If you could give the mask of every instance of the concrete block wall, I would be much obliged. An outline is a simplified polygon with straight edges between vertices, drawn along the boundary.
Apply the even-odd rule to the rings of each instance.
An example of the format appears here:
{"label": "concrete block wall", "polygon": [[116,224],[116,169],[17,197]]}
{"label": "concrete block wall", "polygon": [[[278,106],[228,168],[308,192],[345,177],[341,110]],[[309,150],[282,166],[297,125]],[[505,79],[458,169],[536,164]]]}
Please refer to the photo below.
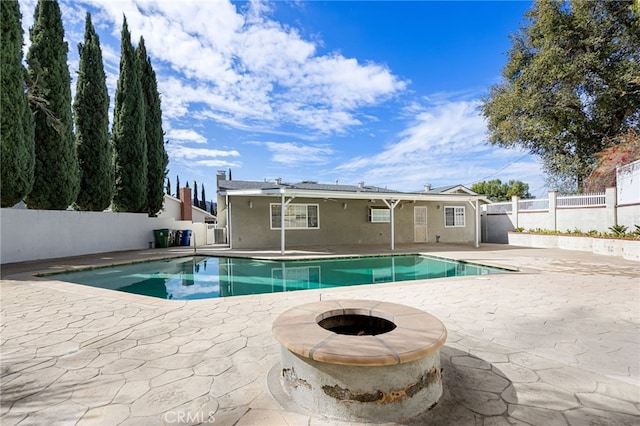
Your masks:
{"label": "concrete block wall", "polygon": [[207,240],[207,225],[203,223],[193,223],[189,221],[179,221],[172,218],[151,218],[146,214],[103,212],[57,211],[19,209],[0,209],[0,264],[90,254],[139,249],[148,249],[150,244],[154,242],[153,230],[166,228],[171,229],[192,229],[191,246],[195,243],[202,246]]}
{"label": "concrete block wall", "polygon": [[577,229],[583,232],[594,230],[600,232],[609,232],[609,228],[615,225],[626,225],[630,231],[634,230],[635,225],[640,225],[640,204],[626,205],[618,205],[616,198],[616,188],[607,188],[605,195],[605,205],[596,207],[557,207],[557,192],[549,192],[549,208],[545,210],[526,211],[518,210],[518,197],[513,197],[511,211],[507,213],[483,213],[481,217],[482,241],[489,243],[508,243],[508,233],[520,227],[526,230],[537,229],[564,231]]}

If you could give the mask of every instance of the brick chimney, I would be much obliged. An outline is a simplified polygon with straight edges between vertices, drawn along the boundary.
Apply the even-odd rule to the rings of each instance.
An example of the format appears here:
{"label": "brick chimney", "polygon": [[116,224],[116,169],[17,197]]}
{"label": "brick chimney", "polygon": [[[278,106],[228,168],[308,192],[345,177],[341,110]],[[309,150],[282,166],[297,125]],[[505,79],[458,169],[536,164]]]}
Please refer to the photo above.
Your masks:
{"label": "brick chimney", "polygon": [[180,209],[181,211],[181,220],[192,221],[192,205],[191,188],[187,187],[179,188],[180,195],[181,205]]}

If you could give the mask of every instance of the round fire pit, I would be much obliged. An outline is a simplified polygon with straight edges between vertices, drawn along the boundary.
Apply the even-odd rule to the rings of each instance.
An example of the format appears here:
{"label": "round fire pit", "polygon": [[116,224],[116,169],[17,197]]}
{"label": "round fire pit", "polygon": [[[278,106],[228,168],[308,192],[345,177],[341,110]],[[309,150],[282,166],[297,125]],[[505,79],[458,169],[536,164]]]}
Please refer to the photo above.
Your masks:
{"label": "round fire pit", "polygon": [[442,394],[442,386],[439,351],[447,338],[446,328],[438,319],[423,311],[403,305],[371,300],[332,300],[298,306],[283,313],[273,323],[273,334],[281,344],[281,362],[280,381],[285,392],[294,402],[308,410],[330,417],[356,421],[361,420],[389,422],[412,418],[426,411],[436,404]]}

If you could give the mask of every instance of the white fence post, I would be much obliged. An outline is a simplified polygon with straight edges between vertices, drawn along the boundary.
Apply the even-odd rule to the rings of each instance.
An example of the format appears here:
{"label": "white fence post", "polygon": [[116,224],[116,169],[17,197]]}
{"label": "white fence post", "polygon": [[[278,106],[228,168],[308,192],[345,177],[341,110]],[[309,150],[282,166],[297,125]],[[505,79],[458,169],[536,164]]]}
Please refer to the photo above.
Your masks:
{"label": "white fence post", "polygon": [[519,227],[519,220],[518,216],[519,210],[519,196],[513,194],[512,199],[512,221],[514,228],[514,229]]}
{"label": "white fence post", "polygon": [[549,206],[548,204],[550,219],[551,229],[558,231],[557,230],[557,191],[549,191],[548,194]]}
{"label": "white fence post", "polygon": [[617,217],[617,191],[616,187],[609,187],[605,189],[606,222],[606,227],[616,226],[618,224]]}

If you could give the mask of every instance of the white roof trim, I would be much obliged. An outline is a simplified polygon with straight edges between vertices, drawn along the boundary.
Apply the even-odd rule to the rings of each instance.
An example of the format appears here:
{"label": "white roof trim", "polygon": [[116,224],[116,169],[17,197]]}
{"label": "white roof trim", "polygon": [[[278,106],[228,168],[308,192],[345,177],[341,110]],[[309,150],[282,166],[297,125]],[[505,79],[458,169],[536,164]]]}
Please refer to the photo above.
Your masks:
{"label": "white roof trim", "polygon": [[470,195],[475,195],[475,193],[468,188],[462,185],[457,185],[444,191],[441,193],[449,194],[453,193],[456,191],[462,191]]}
{"label": "white roof trim", "polygon": [[451,201],[460,202],[475,200],[488,204],[492,203],[482,195],[435,193],[437,194],[421,193],[382,192],[366,191],[361,192],[343,191],[324,191],[303,189],[287,188],[273,188],[271,189],[250,189],[226,190],[220,191],[220,195],[235,196],[280,196],[283,194],[287,197],[327,199],[360,199],[383,200],[414,201]]}

